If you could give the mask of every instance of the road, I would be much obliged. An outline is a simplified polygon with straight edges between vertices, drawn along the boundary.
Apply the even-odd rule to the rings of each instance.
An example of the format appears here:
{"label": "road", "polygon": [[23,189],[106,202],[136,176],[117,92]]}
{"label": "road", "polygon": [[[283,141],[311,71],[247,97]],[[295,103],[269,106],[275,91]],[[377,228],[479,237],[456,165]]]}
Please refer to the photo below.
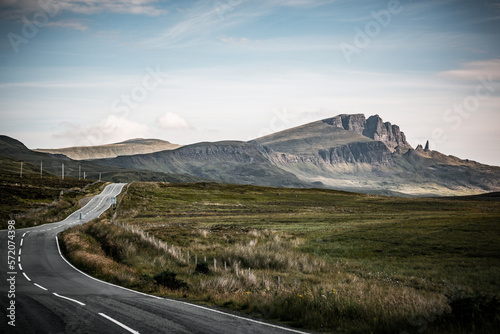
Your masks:
{"label": "road", "polygon": [[[111,184],[106,187],[101,194],[96,196],[84,207],[60,222],[29,228],[15,230],[15,238],[11,232],[11,243],[7,230],[0,231],[1,287],[0,305],[3,311],[0,327],[0,333],[111,333],[260,333],[300,333],[299,331],[227,313],[214,309],[174,300],[140,293],[97,280],[79,271],[68,263],[61,255],[56,237],[63,230],[98,217],[111,206],[111,200],[121,192],[124,184]],[[8,256],[14,254],[15,265],[9,269]],[[14,252],[8,252],[14,248]]]}

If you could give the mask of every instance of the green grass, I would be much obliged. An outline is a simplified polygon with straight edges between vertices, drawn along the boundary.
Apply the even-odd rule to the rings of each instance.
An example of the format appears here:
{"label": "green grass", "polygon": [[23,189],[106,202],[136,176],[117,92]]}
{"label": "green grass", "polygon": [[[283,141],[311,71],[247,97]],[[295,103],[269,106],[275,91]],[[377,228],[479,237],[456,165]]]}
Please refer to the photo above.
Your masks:
{"label": "green grass", "polygon": [[[191,184],[132,183],[117,212],[115,224],[109,224],[106,218],[69,231],[63,237],[67,254],[75,263],[101,277],[127,286],[161,295],[179,297],[224,307],[314,330],[328,332],[373,333],[427,332],[490,333],[499,325],[500,257],[500,200],[459,199],[419,199],[397,198],[314,189],[285,189],[205,183]],[[168,269],[180,282],[186,282],[188,289],[171,289],[156,283],[153,277]],[[200,262],[205,256],[211,270],[207,275],[196,273],[194,263],[195,254]],[[168,245],[168,252],[147,239],[145,233]],[[217,271],[212,270],[214,257],[218,264]],[[112,271],[110,265],[100,266],[103,262],[115,264]],[[181,260],[177,255],[180,246],[182,254]],[[235,276],[236,264],[241,272]],[[189,249],[190,263],[185,259]],[[281,284],[278,289],[277,281],[279,274]],[[261,282],[264,271],[265,285]]]}

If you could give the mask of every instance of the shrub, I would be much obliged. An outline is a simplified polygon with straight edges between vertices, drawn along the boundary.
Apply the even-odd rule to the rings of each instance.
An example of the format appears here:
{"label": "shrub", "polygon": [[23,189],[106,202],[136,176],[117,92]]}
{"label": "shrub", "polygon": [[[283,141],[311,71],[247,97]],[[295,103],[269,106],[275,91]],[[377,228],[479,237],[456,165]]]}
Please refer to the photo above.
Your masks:
{"label": "shrub", "polygon": [[207,262],[206,261],[202,261],[198,263],[197,264],[195,270],[198,273],[204,274],[208,274],[209,272],[209,267]]}
{"label": "shrub", "polygon": [[183,281],[176,278],[176,273],[167,269],[154,276],[153,278],[157,283],[158,284],[174,290],[181,289],[187,289],[188,287],[187,283]]}
{"label": "shrub", "polygon": [[500,299],[495,296],[490,296],[480,293],[476,293],[471,295],[455,294],[455,296],[449,297],[449,306],[451,307],[452,315],[457,321],[468,322],[476,320],[483,321],[487,321],[495,318],[500,312]]}

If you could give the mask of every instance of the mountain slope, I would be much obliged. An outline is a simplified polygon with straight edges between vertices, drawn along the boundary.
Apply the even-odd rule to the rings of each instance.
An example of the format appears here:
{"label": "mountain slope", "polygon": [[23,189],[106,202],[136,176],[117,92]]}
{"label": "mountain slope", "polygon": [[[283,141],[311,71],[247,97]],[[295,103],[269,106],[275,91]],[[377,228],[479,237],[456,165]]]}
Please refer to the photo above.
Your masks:
{"label": "mountain slope", "polygon": [[123,142],[105,145],[95,146],[88,146],[72,147],[57,149],[36,149],[33,151],[55,154],[62,154],[74,160],[83,160],[98,159],[111,158],[124,155],[131,155],[151,153],[166,150],[171,150],[181,147],[180,145],[169,143],[171,142],[155,139],[131,139]]}
{"label": "mountain slope", "polygon": [[100,174],[103,181],[123,182],[140,181],[190,182],[204,181],[205,180],[188,175],[173,175],[148,171],[139,171],[99,165],[95,163],[87,161],[75,161],[63,155],[53,155],[46,153],[36,152],[29,149],[19,141],[8,136],[0,135],[0,156],[6,157],[21,162],[27,162],[39,167],[42,163],[44,173],[49,172],[61,177],[62,171],[62,164],[64,164],[65,177],[83,178],[85,172],[87,179],[98,179]]}
{"label": "mountain slope", "polygon": [[213,179],[232,183],[292,187],[298,187],[311,186],[311,184],[301,181],[293,174],[287,172],[275,166],[252,144],[236,141],[224,141],[212,143],[201,143],[185,146],[175,150],[158,152],[150,154],[117,157],[112,159],[94,160],[100,164],[119,167],[130,168],[160,172],[192,175],[197,177]]}

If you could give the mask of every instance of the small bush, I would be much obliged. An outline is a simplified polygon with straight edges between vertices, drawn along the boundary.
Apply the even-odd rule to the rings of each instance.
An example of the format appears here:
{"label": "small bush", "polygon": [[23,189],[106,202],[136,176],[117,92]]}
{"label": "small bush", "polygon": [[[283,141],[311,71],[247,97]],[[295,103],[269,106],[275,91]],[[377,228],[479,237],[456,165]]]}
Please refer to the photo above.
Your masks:
{"label": "small bush", "polygon": [[187,289],[188,287],[187,283],[183,281],[176,278],[176,273],[167,269],[154,276],[153,278],[157,283],[158,284],[174,290],[181,289]]}
{"label": "small bush", "polygon": [[451,307],[452,315],[457,321],[468,322],[476,320],[483,321],[493,320],[500,312],[500,300],[498,297],[485,295],[481,293],[475,293],[477,294],[470,295],[456,294],[455,296],[449,297],[449,306]]}
{"label": "small bush", "polygon": [[198,273],[204,274],[208,274],[209,272],[209,267],[207,262],[203,261],[197,263],[195,270]]}

